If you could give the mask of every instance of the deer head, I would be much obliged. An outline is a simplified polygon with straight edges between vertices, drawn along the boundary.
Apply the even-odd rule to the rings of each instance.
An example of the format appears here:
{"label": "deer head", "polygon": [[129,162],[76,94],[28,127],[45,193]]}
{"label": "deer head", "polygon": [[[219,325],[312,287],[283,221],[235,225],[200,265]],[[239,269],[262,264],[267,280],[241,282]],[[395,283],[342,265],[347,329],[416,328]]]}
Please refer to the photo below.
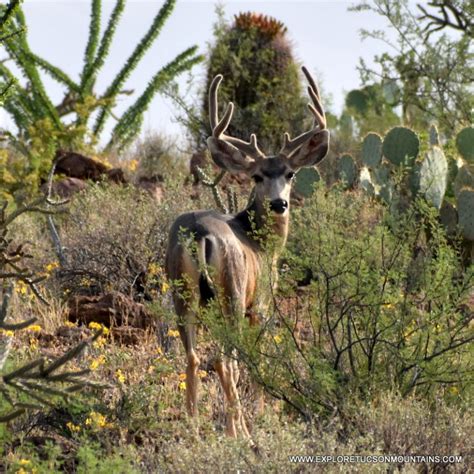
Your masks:
{"label": "deer head", "polygon": [[314,125],[312,129],[292,139],[285,132],[283,147],[277,155],[267,155],[258,148],[256,134],[251,134],[249,142],[224,134],[233,116],[234,104],[229,102],[222,118],[219,121],[217,92],[223,76],[218,74],[212,81],[209,92],[209,112],[212,135],[207,141],[213,161],[221,168],[231,173],[244,173],[253,178],[255,182],[255,198],[258,208],[267,201],[272,212],[283,216],[288,210],[291,185],[296,172],[302,167],[316,166],[326,155],[329,148],[329,132],[326,128],[326,118],[321,102],[320,94],[315,82],[305,66],[302,69],[309,83],[308,92],[312,102],[307,105],[314,118]]}

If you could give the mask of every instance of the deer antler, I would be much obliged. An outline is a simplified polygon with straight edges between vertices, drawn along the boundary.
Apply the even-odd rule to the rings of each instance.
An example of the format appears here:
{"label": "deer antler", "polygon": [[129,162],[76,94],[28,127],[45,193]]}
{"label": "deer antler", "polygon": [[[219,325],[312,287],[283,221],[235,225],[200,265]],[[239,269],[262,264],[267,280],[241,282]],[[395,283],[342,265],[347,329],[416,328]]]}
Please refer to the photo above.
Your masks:
{"label": "deer antler", "polygon": [[317,132],[326,129],[326,118],[324,110],[321,103],[320,92],[313,78],[307,69],[303,65],[302,69],[309,84],[308,88],[308,92],[312,100],[312,103],[308,103],[308,107],[314,118],[314,125],[312,129],[292,139],[290,137],[289,133],[284,133],[284,144],[279,154],[289,157],[307,141],[311,139]]}
{"label": "deer antler", "polygon": [[218,101],[217,97],[218,89],[223,78],[220,74],[215,76],[211,84],[209,92],[209,115],[211,128],[213,137],[224,141],[232,145],[256,161],[262,160],[265,156],[263,152],[258,148],[256,134],[251,134],[249,143],[240,139],[223,134],[231,121],[234,109],[234,104],[229,102],[222,118],[219,121],[218,114]]}

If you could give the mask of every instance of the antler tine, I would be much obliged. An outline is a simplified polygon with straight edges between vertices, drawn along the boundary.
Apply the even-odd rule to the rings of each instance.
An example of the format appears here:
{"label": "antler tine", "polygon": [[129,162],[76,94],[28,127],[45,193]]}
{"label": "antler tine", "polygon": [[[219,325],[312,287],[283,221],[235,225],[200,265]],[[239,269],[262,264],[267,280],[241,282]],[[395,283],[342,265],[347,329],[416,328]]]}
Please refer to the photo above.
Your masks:
{"label": "antler tine", "polygon": [[261,160],[261,159],[265,158],[265,154],[260,150],[257,144],[257,138],[255,134],[251,134],[249,143],[240,139],[228,136],[224,136],[226,141],[257,161]]}
{"label": "antler tine", "polygon": [[223,76],[220,74],[215,76],[211,83],[209,91],[209,115],[210,125],[213,133],[218,123],[218,110],[217,91],[222,80],[223,80]]}
{"label": "antler tine", "polygon": [[231,121],[234,109],[234,104],[229,102],[223,117],[219,121],[218,112],[218,91],[220,84],[223,79],[223,76],[219,74],[214,77],[209,90],[209,118],[213,137],[228,142],[250,157],[256,160],[260,160],[265,157],[264,153],[258,148],[256,135],[252,134],[249,142],[233,137],[224,134]]}
{"label": "antler tine", "polygon": [[313,103],[308,103],[308,107],[315,119],[314,128],[292,139],[288,133],[284,133],[284,143],[280,153],[288,157],[299,148],[308,140],[313,137],[316,131],[325,129],[327,124],[324,110],[321,103],[320,93],[318,88],[314,79],[307,69],[303,65],[302,70],[309,84],[308,89],[308,93]]}

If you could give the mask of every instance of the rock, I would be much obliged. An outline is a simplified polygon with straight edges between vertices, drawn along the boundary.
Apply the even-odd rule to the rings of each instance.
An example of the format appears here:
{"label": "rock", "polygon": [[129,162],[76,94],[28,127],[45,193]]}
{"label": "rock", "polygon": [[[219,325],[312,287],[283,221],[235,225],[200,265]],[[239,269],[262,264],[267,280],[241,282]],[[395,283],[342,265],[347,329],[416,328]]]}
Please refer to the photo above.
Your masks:
{"label": "rock", "polygon": [[55,174],[64,174],[69,177],[76,178],[83,180],[92,179],[90,180],[98,181],[108,170],[107,166],[91,158],[85,156],[78,153],[61,150],[58,150],[56,157],[56,163]]}
{"label": "rock", "polygon": [[118,291],[96,296],[92,296],[78,295],[71,298],[68,303],[69,307],[69,320],[73,322],[78,322],[87,325],[91,322],[96,322],[108,327],[113,326],[130,326],[143,329],[147,328],[153,325],[153,319],[143,304],[138,303]]}
{"label": "rock", "polygon": [[[68,177],[53,182],[52,185],[51,194],[54,196],[58,196],[65,199],[72,197],[75,194],[87,188],[87,183],[81,179]],[[41,190],[46,194],[48,190],[47,182],[41,186]]]}

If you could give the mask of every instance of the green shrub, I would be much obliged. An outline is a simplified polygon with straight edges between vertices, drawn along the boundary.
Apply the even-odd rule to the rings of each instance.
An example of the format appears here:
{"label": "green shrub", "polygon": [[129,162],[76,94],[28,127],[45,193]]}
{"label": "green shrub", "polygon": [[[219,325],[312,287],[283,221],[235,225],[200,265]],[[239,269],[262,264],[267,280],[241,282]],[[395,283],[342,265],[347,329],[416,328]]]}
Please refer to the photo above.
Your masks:
{"label": "green shrub", "polygon": [[[214,340],[220,340],[228,351],[235,350],[256,380],[272,395],[284,401],[295,410],[309,418],[338,409],[351,392],[363,398],[369,398],[380,391],[395,390],[406,396],[413,394],[431,399],[439,394],[449,395],[454,386],[460,397],[466,397],[471,380],[467,374],[473,356],[468,347],[472,337],[469,328],[470,319],[465,304],[474,286],[473,268],[462,274],[457,251],[447,243],[446,238],[436,219],[436,212],[421,201],[416,203],[407,214],[396,219],[378,205],[358,194],[320,188],[303,208],[294,209],[285,267],[280,277],[280,292],[272,295],[274,305],[262,327],[230,331],[224,320],[213,313],[204,313],[204,320]],[[295,284],[308,275],[312,276],[310,285],[301,289]]]}

